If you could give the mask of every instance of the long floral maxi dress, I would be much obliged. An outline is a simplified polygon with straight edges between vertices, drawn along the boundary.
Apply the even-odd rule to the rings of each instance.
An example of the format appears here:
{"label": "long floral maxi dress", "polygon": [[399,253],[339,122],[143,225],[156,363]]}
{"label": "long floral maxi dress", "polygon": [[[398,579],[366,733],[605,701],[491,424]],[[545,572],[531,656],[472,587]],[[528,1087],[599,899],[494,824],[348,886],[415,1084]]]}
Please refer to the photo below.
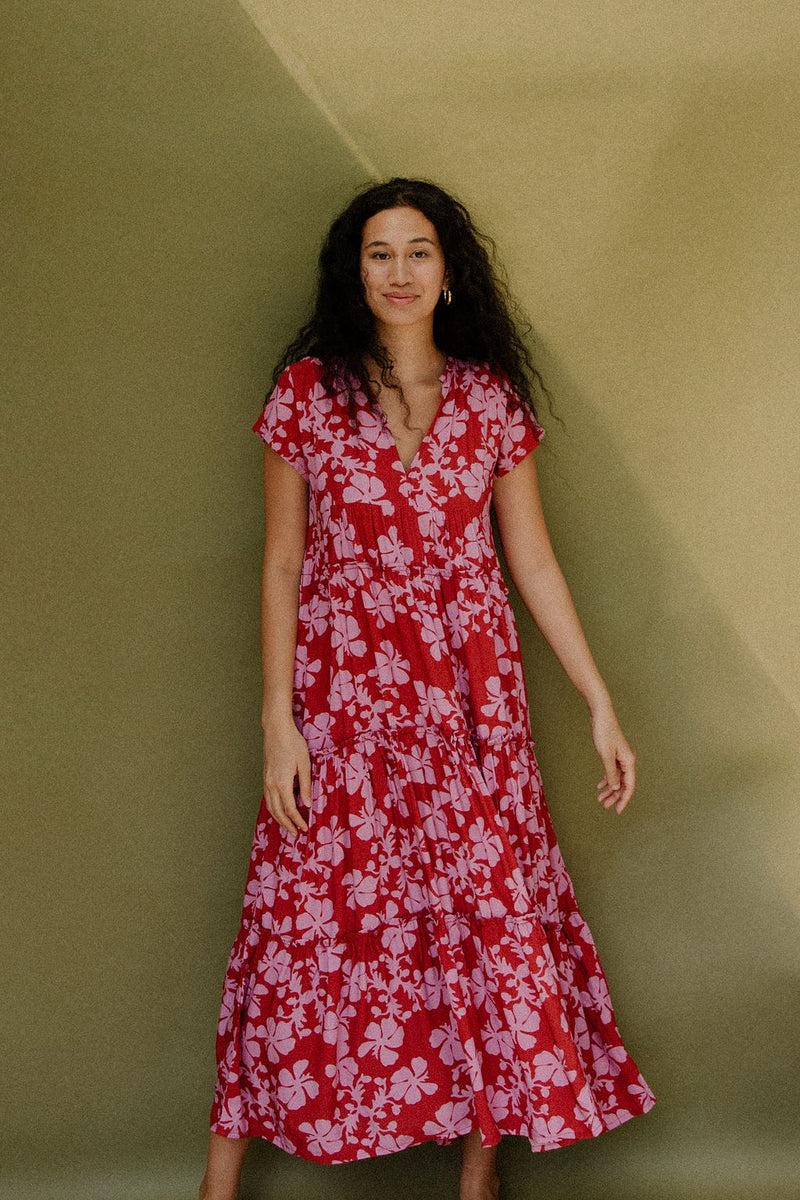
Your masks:
{"label": "long floral maxi dress", "polygon": [[519,464],[544,435],[525,404],[488,368],[448,357],[438,412],[407,472],[381,408],[359,393],[357,431],[348,417],[346,394],[324,389],[320,359],[308,356],[285,370],[253,429],[308,481],[309,521],[300,589],[292,716],[309,745],[312,768],[311,807],[300,806],[310,828],[294,840],[260,805],[240,926],[226,972],[217,1044],[218,1073],[210,1126],[220,1136],[261,1136],[293,1154],[329,1165],[389,1153],[431,1139],[443,1144],[478,1127],[484,1146],[507,1134],[524,1135],[536,1152],[600,1134],[651,1108],[656,1099],[622,1043],[592,936],[582,917],[551,826],[534,752],[517,630],[492,537],[490,513],[493,480]]}

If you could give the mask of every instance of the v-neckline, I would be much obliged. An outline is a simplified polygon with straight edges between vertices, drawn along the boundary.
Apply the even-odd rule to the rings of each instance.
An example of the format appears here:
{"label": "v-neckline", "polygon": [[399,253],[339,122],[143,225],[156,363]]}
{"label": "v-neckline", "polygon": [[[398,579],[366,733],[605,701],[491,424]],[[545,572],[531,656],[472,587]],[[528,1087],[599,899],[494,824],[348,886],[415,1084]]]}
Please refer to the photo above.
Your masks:
{"label": "v-neckline", "polygon": [[385,432],[389,447],[393,450],[395,459],[395,469],[399,470],[403,479],[407,479],[413,472],[418,464],[423,450],[432,438],[442,415],[450,392],[450,377],[453,360],[451,356],[447,354],[445,365],[439,377],[441,384],[441,395],[438,407],[407,469],[402,462],[396,440],[389,425],[385,412],[381,409],[382,419],[380,423]]}

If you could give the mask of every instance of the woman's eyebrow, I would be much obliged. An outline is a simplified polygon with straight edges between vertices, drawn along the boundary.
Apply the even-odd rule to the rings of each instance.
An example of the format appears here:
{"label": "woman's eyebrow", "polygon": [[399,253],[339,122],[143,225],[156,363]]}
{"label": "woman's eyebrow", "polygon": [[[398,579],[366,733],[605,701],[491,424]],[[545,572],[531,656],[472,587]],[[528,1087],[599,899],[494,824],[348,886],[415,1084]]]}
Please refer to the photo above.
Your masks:
{"label": "woman's eyebrow", "polygon": [[[432,245],[436,244],[431,240],[424,236],[411,239],[409,239],[409,244],[414,243],[426,242]],[[389,243],[382,241],[373,241],[363,248],[368,249],[377,246],[388,246]]]}

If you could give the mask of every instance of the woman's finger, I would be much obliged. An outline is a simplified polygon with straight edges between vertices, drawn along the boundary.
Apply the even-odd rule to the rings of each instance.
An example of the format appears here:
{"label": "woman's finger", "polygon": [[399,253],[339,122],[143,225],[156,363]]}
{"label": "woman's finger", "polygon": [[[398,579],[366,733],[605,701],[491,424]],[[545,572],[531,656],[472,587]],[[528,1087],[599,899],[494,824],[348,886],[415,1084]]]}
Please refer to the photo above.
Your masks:
{"label": "woman's finger", "polygon": [[598,799],[606,809],[614,806],[617,813],[621,813],[633,795],[635,784],[635,777],[631,766],[630,770],[622,770],[620,774],[620,781],[616,789],[605,788],[598,794]]}
{"label": "woman's finger", "polygon": [[[608,809],[613,805],[617,805],[622,801],[625,796],[625,775],[624,770],[618,771],[618,782],[613,788],[605,777],[598,786],[600,790],[597,798],[604,808]],[[622,809],[618,807],[617,810],[619,813]]]}
{"label": "woman's finger", "polygon": [[264,796],[266,807],[271,818],[284,827],[286,827],[286,823],[276,793],[273,793],[271,789],[265,787]]}
{"label": "woman's finger", "polygon": [[607,787],[600,792],[597,798],[599,803],[603,804],[605,807],[619,799],[621,792],[619,787],[611,789]]}
{"label": "woman's finger", "polygon": [[618,736],[609,737],[595,736],[595,744],[606,772],[597,786],[598,792],[597,799],[606,809],[615,806],[617,813],[621,813],[629,801],[635,789],[635,753],[618,730]]}
{"label": "woman's finger", "polygon": [[625,763],[624,776],[624,785],[621,800],[621,806],[617,811],[621,811],[631,798],[635,789],[635,757],[632,753],[629,760]]}
{"label": "woman's finger", "polygon": [[277,785],[266,785],[264,792],[265,802],[269,813],[275,821],[295,837],[298,831],[289,818],[287,811],[287,803],[282,795],[281,790]]}
{"label": "woman's finger", "polygon": [[611,795],[616,796],[618,792],[620,784],[620,773],[615,755],[605,754],[602,759],[605,770],[605,774],[604,779],[601,784],[602,790],[598,798],[604,803]]}
{"label": "woman's finger", "polygon": [[301,803],[310,807],[311,799],[311,763],[309,755],[297,764],[297,773]]}
{"label": "woman's finger", "polygon": [[293,836],[297,836],[297,831],[280,809],[269,808],[270,815],[278,824]]}
{"label": "woman's finger", "polygon": [[276,785],[265,787],[265,800],[271,816],[285,829],[295,837],[300,831],[307,832],[309,827],[298,809],[294,797]]}
{"label": "woman's finger", "polygon": [[294,798],[284,805],[283,812],[291,824],[292,830],[308,832],[308,825],[298,810]]}

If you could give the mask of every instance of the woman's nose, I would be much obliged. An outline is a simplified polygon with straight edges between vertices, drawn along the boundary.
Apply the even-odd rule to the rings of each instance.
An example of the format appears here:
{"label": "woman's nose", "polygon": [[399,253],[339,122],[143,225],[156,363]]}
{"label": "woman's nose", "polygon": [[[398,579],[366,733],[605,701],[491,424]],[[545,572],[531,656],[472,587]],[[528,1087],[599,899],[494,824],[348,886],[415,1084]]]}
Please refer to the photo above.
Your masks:
{"label": "woman's nose", "polygon": [[399,257],[393,260],[390,276],[391,276],[390,282],[392,286],[400,286],[408,283],[410,279],[410,273],[407,262],[404,257]]}

